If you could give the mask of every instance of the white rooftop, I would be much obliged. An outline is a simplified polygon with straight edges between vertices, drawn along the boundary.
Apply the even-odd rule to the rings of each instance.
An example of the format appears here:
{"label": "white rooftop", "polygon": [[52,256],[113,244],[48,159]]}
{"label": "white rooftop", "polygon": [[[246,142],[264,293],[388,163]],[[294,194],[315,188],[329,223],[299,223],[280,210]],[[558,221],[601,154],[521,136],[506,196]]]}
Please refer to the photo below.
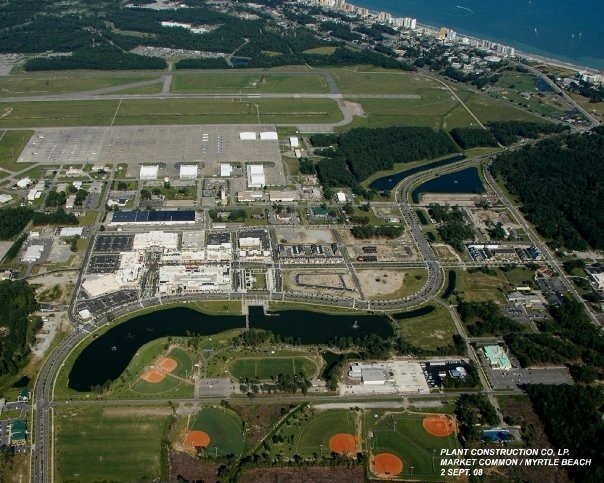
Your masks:
{"label": "white rooftop", "polygon": [[180,178],[197,178],[198,170],[198,166],[196,165],[181,165],[180,168]]}
{"label": "white rooftop", "polygon": [[239,134],[240,140],[256,140],[257,138],[257,136],[255,132],[240,132]]}
{"label": "white rooftop", "polygon": [[260,135],[260,140],[278,140],[278,136],[277,132],[261,132]]}
{"label": "white rooftop", "polygon": [[141,179],[156,179],[158,175],[159,166],[157,165],[153,165],[149,166],[141,166],[139,175]]}

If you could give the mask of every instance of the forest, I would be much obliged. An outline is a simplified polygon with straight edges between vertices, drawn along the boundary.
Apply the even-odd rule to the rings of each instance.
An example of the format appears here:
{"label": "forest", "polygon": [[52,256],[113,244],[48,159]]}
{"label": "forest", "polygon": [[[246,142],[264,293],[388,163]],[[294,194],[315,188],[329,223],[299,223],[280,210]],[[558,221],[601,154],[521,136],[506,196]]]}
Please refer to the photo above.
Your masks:
{"label": "forest", "polygon": [[16,207],[14,208],[4,208],[0,209],[0,240],[8,240],[10,239],[22,231],[32,218],[34,212],[30,208],[24,207]]}
{"label": "forest", "polygon": [[457,309],[470,335],[474,337],[493,336],[522,332],[522,325],[515,321],[504,316],[503,315],[499,306],[492,301],[486,302],[466,302],[462,300],[458,304]]}
{"label": "forest", "polygon": [[597,327],[593,325],[582,304],[570,296],[566,294],[561,305],[551,307],[550,310],[553,320],[538,322],[540,333],[523,335],[511,334],[505,337],[506,342],[523,367],[541,363],[567,364],[571,368],[571,373],[576,379],[586,383],[604,379],[604,337]]}
{"label": "forest", "polygon": [[439,225],[437,229],[439,234],[445,243],[449,244],[459,252],[464,252],[464,241],[473,238],[474,232],[471,224],[467,223],[462,210],[457,206],[450,207],[448,204],[442,205],[435,203],[431,203],[428,211],[430,215]]}
{"label": "forest", "polygon": [[569,127],[560,124],[527,122],[523,121],[503,121],[499,122],[493,122],[488,124],[489,129],[498,142],[506,146],[513,144],[521,139],[537,139],[542,135],[558,133],[569,131]]}
{"label": "forest", "polygon": [[33,342],[35,334],[41,326],[40,318],[29,319],[29,315],[38,307],[34,294],[34,289],[24,280],[12,281],[0,281],[0,325],[3,329],[3,335],[0,339],[0,375],[11,374],[17,374],[19,366],[23,363],[29,351],[29,344]]}
{"label": "forest", "polygon": [[46,213],[38,212],[34,212],[32,221],[34,226],[47,225],[78,225],[79,221],[76,216],[72,213],[67,213],[63,208],[59,208],[54,212]]}
{"label": "forest", "polygon": [[[451,139],[445,132],[423,127],[390,127],[378,129],[360,128],[353,129],[337,137],[337,146],[334,153],[330,153],[330,157],[321,159],[318,164],[318,170],[321,181],[325,186],[346,186],[353,187],[361,181],[377,171],[381,170],[392,169],[395,163],[403,163],[423,159],[428,159],[455,152],[457,149]],[[333,145],[334,137],[322,135],[315,135],[310,138],[313,145]]]}
{"label": "forest", "polygon": [[529,387],[527,392],[535,411],[543,422],[546,433],[550,442],[558,449],[566,449],[570,451],[569,458],[591,458],[591,466],[567,466],[568,475],[575,481],[586,483],[604,482],[604,460],[602,459],[604,435],[604,422],[602,418],[601,409],[604,402],[604,394],[600,388],[593,387],[562,385],[534,385]]}
{"label": "forest", "polygon": [[464,149],[469,149],[477,147],[497,147],[497,141],[489,132],[482,129],[474,128],[455,128],[450,131],[452,137],[458,145]]}
{"label": "forest", "polygon": [[476,440],[481,436],[482,425],[493,426],[499,424],[499,418],[495,409],[485,394],[462,394],[456,403],[456,408],[455,413],[459,422],[459,428],[462,439],[467,443],[471,440]]}
{"label": "forest", "polygon": [[535,224],[539,232],[555,246],[564,246],[570,249],[583,250],[590,246],[595,249],[604,249],[604,212],[601,208],[604,200],[604,127],[598,127],[587,133],[570,135],[544,140],[533,146],[527,146],[519,150],[499,156],[492,166],[492,171],[495,176],[502,179],[511,193],[519,198],[522,204],[521,209],[531,223]]}

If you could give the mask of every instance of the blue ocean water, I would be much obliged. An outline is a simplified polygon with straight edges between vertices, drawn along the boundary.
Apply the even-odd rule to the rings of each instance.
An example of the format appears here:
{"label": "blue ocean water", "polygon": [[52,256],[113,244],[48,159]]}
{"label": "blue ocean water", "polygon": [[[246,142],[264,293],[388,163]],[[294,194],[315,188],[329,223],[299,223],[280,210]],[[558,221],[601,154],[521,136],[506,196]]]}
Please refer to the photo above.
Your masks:
{"label": "blue ocean water", "polygon": [[459,33],[500,42],[526,52],[597,69],[604,70],[604,1],[600,0],[349,0],[349,3],[376,11],[385,11],[397,16],[408,16],[417,18],[418,22],[436,27],[444,26],[455,30]]}

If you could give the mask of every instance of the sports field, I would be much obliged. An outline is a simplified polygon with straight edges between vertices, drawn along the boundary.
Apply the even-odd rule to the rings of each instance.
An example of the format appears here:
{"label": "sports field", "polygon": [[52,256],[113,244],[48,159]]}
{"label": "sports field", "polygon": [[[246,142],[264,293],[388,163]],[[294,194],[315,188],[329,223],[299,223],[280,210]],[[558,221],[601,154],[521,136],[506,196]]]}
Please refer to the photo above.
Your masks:
{"label": "sports field", "polygon": [[371,469],[373,473],[384,476],[389,472],[392,477],[397,472],[390,469],[400,464],[400,477],[412,477],[423,481],[442,480],[440,473],[439,453],[442,448],[450,449],[459,447],[456,435],[456,426],[454,420],[446,415],[437,415],[410,413],[381,413],[377,414],[373,411],[368,411],[365,415],[364,430],[368,437],[367,445],[371,448]]}
{"label": "sports field", "polygon": [[257,99],[252,100],[226,99],[133,99],[123,100],[63,101],[0,103],[0,130],[4,127],[101,126],[115,125],[221,124],[262,123],[325,123],[336,122],[342,119],[342,115],[335,101],[328,99]]}
{"label": "sports field", "polygon": [[245,443],[245,435],[242,421],[235,413],[228,409],[217,407],[206,407],[199,412],[196,417],[191,418],[187,431],[196,432],[200,437],[208,454],[222,456],[232,454],[238,457],[242,454]]}
{"label": "sports field", "polygon": [[307,73],[296,74],[278,73],[245,73],[226,71],[222,73],[176,73],[173,78],[171,86],[171,92],[176,93],[274,93],[325,93],[330,91],[322,75]]}
{"label": "sports field", "polygon": [[247,378],[270,379],[271,376],[276,378],[279,374],[288,375],[293,375],[302,372],[309,378],[313,377],[317,370],[316,364],[311,359],[304,357],[280,357],[270,358],[245,358],[237,359],[230,364],[228,369],[231,375],[235,378]]}
{"label": "sports field", "polygon": [[161,440],[172,410],[168,408],[126,407],[89,407],[85,408],[62,407],[54,409],[55,447],[55,469],[56,481],[135,481],[159,479],[161,474],[160,467]]}
{"label": "sports field", "polygon": [[304,456],[311,456],[315,453],[319,455],[323,453],[327,455],[332,451],[339,451],[353,454],[361,447],[356,435],[356,413],[348,410],[337,410],[315,411],[306,409],[291,418],[280,428],[278,432],[283,442],[272,446],[271,451],[275,453],[281,452],[292,456],[296,454]]}

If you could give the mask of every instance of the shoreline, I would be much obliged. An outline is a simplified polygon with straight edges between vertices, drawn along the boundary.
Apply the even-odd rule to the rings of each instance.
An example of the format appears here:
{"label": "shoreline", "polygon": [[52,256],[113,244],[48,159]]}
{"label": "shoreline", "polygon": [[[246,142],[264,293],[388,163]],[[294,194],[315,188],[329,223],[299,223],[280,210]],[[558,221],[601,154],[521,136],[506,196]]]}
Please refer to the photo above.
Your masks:
{"label": "shoreline", "polygon": [[[604,75],[604,69],[601,70],[597,68],[580,65],[572,62],[553,58],[540,54],[532,53],[520,50],[511,45],[515,49],[515,53],[513,57],[520,57],[528,60],[532,60],[547,64],[556,67],[579,71],[584,71],[591,74]],[[418,20],[416,30],[421,28],[431,33],[438,34],[440,28],[423,23]],[[458,34],[471,40],[481,41],[485,40],[504,45],[501,41],[490,40],[489,38],[482,38],[471,35],[458,32]],[[380,12],[366,7],[361,7],[351,3],[357,10],[360,8],[366,8],[370,15],[376,18]],[[400,14],[389,11],[383,11],[395,17]]]}

